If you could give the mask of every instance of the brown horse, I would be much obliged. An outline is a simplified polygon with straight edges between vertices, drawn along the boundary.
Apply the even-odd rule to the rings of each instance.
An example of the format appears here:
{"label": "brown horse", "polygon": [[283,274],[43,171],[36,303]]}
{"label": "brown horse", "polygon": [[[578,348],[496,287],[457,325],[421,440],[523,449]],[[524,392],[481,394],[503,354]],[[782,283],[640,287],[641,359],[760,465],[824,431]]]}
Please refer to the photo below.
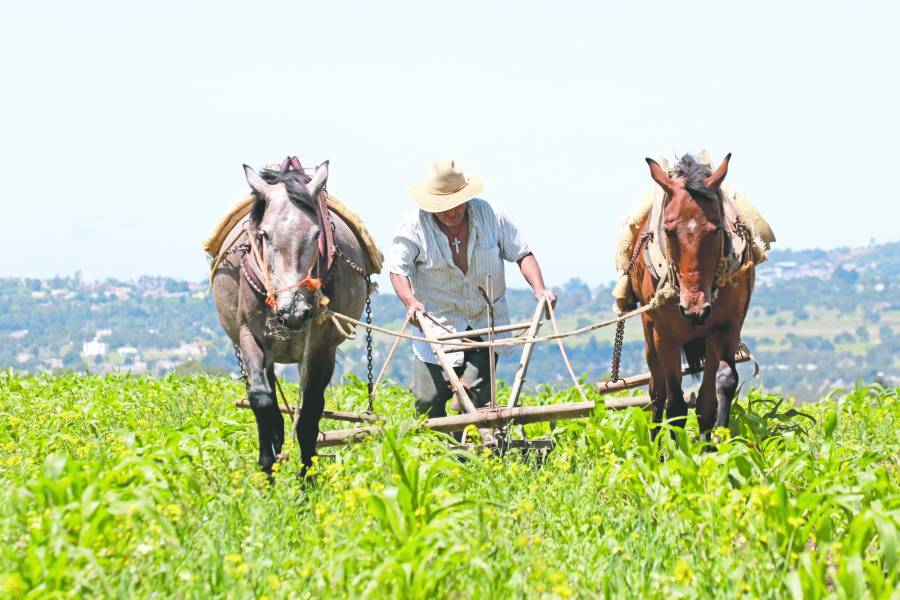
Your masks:
{"label": "brown horse", "polygon": [[652,211],[643,230],[642,240],[648,240],[663,259],[655,263],[648,247],[646,254],[636,247],[635,256],[640,255],[630,273],[631,283],[641,304],[648,304],[664,283],[677,289],[677,296],[657,309],[643,313],[642,319],[646,345],[646,359],[651,376],[649,391],[654,404],[654,423],[662,422],[664,410],[674,424],[683,427],[688,412],[682,389],[682,352],[693,372],[704,371],[696,406],[700,431],[706,433],[715,426],[727,427],[732,400],[738,385],[735,357],[753,288],[755,275],[748,248],[738,259],[738,269],[726,271],[726,258],[734,255],[735,241],[742,232],[740,221],[727,219],[723,196],[719,189],[726,175],[730,158],[730,153],[714,172],[688,155],[680,160],[672,177],[656,162],[647,157],[652,179],[665,191],[665,196]]}

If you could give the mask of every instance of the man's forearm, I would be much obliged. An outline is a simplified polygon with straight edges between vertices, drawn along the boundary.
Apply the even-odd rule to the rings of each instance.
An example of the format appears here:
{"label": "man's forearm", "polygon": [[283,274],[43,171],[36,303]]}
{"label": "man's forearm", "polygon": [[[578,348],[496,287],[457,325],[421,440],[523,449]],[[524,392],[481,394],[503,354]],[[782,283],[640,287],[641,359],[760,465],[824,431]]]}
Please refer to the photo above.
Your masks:
{"label": "man's forearm", "polygon": [[528,254],[519,261],[519,266],[523,276],[536,294],[544,290],[545,286],[540,266],[537,260],[533,254]]}
{"label": "man's forearm", "polygon": [[519,260],[518,264],[524,277],[533,290],[535,297],[539,300],[543,298],[550,302],[552,306],[556,306],[556,295],[552,290],[548,290],[545,286],[540,266],[537,260],[533,254],[529,254]]}
{"label": "man's forearm", "polygon": [[394,273],[390,273],[390,279],[393,287],[396,294],[408,309],[415,307],[421,307],[422,303],[417,299],[412,289],[411,282],[407,276]]}

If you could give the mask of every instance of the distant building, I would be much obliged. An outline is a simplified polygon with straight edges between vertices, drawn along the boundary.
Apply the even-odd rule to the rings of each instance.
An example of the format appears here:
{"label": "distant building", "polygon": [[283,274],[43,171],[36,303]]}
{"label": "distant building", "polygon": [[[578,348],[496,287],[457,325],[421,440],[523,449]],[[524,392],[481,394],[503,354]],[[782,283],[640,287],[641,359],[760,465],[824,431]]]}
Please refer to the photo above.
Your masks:
{"label": "distant building", "polygon": [[92,341],[83,343],[81,355],[89,357],[100,356],[107,354],[107,344],[94,340]]}
{"label": "distant building", "polygon": [[43,366],[47,369],[51,370],[58,369],[62,369],[64,365],[62,359],[56,358],[49,358],[47,359],[42,359],[41,362]]}
{"label": "distant building", "polygon": [[191,357],[203,357],[206,353],[206,347],[199,343],[192,343],[188,344],[183,344],[172,352],[173,355],[184,358]]}

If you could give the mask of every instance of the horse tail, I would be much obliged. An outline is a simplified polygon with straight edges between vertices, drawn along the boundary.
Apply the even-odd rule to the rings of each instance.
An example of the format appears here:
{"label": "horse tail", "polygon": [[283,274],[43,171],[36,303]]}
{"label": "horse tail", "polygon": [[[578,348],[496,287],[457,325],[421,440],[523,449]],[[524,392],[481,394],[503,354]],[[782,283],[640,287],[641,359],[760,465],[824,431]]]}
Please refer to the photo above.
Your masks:
{"label": "horse tail", "polygon": [[684,357],[688,365],[692,378],[697,379],[703,369],[705,353],[705,338],[697,338],[684,344],[682,348]]}

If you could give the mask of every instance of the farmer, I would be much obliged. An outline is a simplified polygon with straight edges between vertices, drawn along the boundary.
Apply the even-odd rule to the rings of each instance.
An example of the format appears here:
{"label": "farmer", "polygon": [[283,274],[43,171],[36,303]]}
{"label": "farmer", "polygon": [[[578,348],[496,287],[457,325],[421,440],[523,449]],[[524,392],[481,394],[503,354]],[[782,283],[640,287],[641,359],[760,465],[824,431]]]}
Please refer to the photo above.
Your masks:
{"label": "farmer", "polygon": [[[518,229],[505,214],[477,196],[484,187],[483,180],[475,175],[465,175],[451,159],[432,162],[424,181],[411,187],[408,192],[419,207],[402,221],[396,232],[386,260],[394,290],[409,311],[426,312],[453,332],[484,328],[490,326],[488,306],[478,287],[488,289],[486,282],[489,275],[493,289],[494,326],[509,324],[503,261],[516,262],[537,299],[545,298],[555,304],[556,295],[545,287],[539,263]],[[446,416],[446,402],[453,396],[448,380],[428,342],[415,341],[413,345],[415,358],[412,388],[418,413],[435,417]],[[446,354],[477,407],[489,403],[491,386],[487,348]],[[511,349],[503,348],[499,354],[506,354]]]}

